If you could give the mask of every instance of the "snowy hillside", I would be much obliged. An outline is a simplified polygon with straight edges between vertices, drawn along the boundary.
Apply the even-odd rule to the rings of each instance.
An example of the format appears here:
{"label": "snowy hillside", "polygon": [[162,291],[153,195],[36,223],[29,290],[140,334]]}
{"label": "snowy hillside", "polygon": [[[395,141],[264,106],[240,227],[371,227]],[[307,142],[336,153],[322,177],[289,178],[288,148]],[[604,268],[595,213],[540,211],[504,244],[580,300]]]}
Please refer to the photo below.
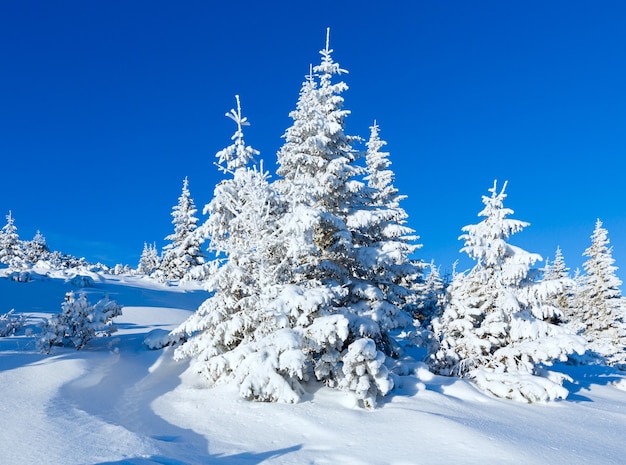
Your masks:
{"label": "snowy hillside", "polygon": [[91,285],[82,289],[91,301],[106,294],[123,306],[123,314],[114,320],[119,330],[110,337],[95,339],[82,350],[54,347],[48,356],[35,349],[40,322],[58,312],[67,290],[80,291],[72,282],[72,275],[42,272],[30,282],[19,282],[0,276],[0,314],[11,310],[27,316],[27,324],[14,335],[0,339],[0,445],[2,465],[37,463],[53,465],[92,464],[230,464],[316,464],[320,465],[493,463],[556,464],[623,464],[626,448],[622,435],[626,428],[626,392],[618,387],[626,385],[622,374],[612,368],[556,366],[574,380],[565,384],[571,395],[565,400],[542,404],[527,404],[491,398],[465,380],[434,375],[418,362],[412,372],[395,378],[396,388],[371,411],[358,408],[352,394],[310,384],[302,401],[296,404],[250,402],[240,398],[236,387],[226,384],[211,389],[200,376],[188,370],[188,362],[173,362],[171,348],[151,352],[142,342],[152,330],[171,330],[187,318],[207,296],[197,287],[167,286],[146,278],[89,274]]}

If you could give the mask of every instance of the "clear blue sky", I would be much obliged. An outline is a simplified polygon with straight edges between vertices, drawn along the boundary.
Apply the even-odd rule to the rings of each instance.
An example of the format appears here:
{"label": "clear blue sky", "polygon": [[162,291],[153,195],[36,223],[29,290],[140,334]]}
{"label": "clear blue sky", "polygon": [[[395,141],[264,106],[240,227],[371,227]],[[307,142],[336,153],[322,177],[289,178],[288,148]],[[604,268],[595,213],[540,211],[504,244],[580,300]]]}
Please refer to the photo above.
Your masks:
{"label": "clear blue sky", "polygon": [[0,183],[0,223],[11,209],[21,238],[28,239],[41,229],[51,248],[95,261],[136,265],[145,241],[164,245],[164,237],[173,231],[170,214],[187,175],[192,195],[200,210],[211,198],[214,185],[222,178],[213,165],[215,152],[228,145],[235,125],[223,115],[235,105],[234,94],[241,95],[243,110],[253,125],[246,132],[246,142],[258,149],[270,170],[310,63],[317,64],[328,26],[335,60],[348,70],[345,104],[352,111],[346,132],[366,137],[375,118],[390,150],[398,188],[409,198],[403,203],[423,246],[418,256],[448,269],[456,258],[470,265],[459,252],[461,227],[479,221],[481,198],[496,179],[509,181],[507,206],[515,210],[514,218],[532,223],[510,242],[550,258],[559,244],[571,269],[581,266],[597,218],[601,218],[609,232],[620,277],[626,279],[626,172],[626,1],[389,1],[370,6],[358,1],[279,2],[207,1],[0,1],[0,155],[3,174]]}

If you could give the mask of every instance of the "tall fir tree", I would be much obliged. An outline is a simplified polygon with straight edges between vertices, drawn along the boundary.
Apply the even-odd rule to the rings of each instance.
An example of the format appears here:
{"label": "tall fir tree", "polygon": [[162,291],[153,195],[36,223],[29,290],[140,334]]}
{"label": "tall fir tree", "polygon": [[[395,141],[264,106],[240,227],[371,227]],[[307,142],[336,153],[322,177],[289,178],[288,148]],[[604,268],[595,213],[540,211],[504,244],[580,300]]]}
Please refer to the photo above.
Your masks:
{"label": "tall fir tree", "polygon": [[546,302],[546,298],[558,291],[552,286],[536,280],[536,271],[530,267],[542,257],[506,242],[511,235],[524,229],[528,223],[506,217],[514,212],[504,206],[506,182],[498,194],[495,182],[489,196],[483,196],[484,209],[478,215],[486,218],[478,224],[465,226],[461,238],[465,244],[461,250],[478,262],[469,272],[457,275],[448,288],[448,303],[441,318],[433,320],[433,328],[439,344],[431,355],[430,365],[437,374],[464,376],[474,381],[479,387],[497,396],[525,401],[537,401],[565,397],[568,391],[562,386],[563,379],[544,369],[557,360],[565,361],[572,352],[584,353],[584,341],[562,327],[549,323],[555,315],[555,307]]}
{"label": "tall fir tree", "polygon": [[[280,293],[273,304],[281,324],[299,336],[301,349],[305,355],[303,373],[309,364],[316,378],[328,385],[355,392],[360,402],[367,406],[375,405],[377,396],[386,394],[393,384],[384,362],[386,352],[391,351],[387,331],[402,323],[402,310],[389,299],[388,289],[381,289],[383,279],[373,280],[368,265],[378,261],[385,262],[381,248],[366,240],[366,230],[373,228],[377,210],[372,202],[363,199],[369,194],[366,186],[357,179],[366,172],[355,163],[361,154],[352,147],[357,138],[345,134],[345,119],[350,113],[343,108],[344,100],[342,94],[347,88],[346,83],[335,79],[345,72],[333,59],[327,34],[326,48],[321,51],[322,62],[314,67],[302,87],[295,111],[290,114],[294,122],[284,135],[285,143],[278,153],[278,174],[280,178],[275,184],[287,207],[281,230],[288,265],[281,277]],[[394,261],[387,257],[387,264]]]}
{"label": "tall fir tree", "polygon": [[607,364],[626,368],[626,303],[621,293],[620,287],[622,282],[615,274],[617,267],[615,266],[607,230],[603,226],[602,222],[598,218],[591,238],[591,246],[585,250],[583,255],[589,259],[582,265],[585,271],[579,291],[579,304],[575,309],[574,320],[578,321],[588,342],[588,347],[593,353],[602,357]]}
{"label": "tall fir tree", "polygon": [[163,248],[162,258],[159,267],[166,279],[180,279],[185,277],[191,268],[202,265],[204,261],[204,254],[202,250],[202,237],[194,232],[197,227],[198,219],[195,215],[197,211],[189,190],[188,180],[186,176],[183,182],[182,191],[177,204],[172,210],[174,233],[165,237],[170,243]]}

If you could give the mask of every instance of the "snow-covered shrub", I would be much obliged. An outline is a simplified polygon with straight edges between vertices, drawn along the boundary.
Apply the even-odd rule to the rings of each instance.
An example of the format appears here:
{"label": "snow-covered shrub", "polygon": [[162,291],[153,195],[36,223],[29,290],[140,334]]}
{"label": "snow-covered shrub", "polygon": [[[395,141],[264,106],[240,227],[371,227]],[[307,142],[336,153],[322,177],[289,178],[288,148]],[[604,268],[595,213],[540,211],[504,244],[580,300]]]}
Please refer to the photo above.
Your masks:
{"label": "snow-covered shrub", "polygon": [[31,282],[34,280],[30,271],[16,271],[8,275],[9,279],[16,282]]}
{"label": "snow-covered shrub", "polygon": [[26,319],[23,314],[15,315],[14,312],[14,308],[8,312],[0,316],[0,337],[4,337],[12,335],[24,326]]}
{"label": "snow-covered shrub", "polygon": [[71,286],[78,287],[78,288],[93,287],[94,285],[94,280],[90,276],[82,275],[79,274],[70,279]]}
{"label": "snow-covered shrub", "polygon": [[358,400],[367,408],[375,408],[378,395],[386,395],[393,387],[393,381],[385,364],[385,355],[378,350],[373,340],[366,338],[361,338],[349,345],[346,353],[342,358],[342,375],[338,384],[341,389],[354,392]]}
{"label": "snow-covered shrub", "polygon": [[571,353],[584,353],[584,339],[551,322],[561,313],[549,300],[564,288],[555,281],[535,281],[536,272],[530,267],[542,257],[523,250],[506,242],[510,235],[523,229],[528,223],[506,218],[513,211],[503,207],[505,185],[499,194],[494,183],[490,196],[482,196],[485,209],[478,214],[485,217],[484,221],[463,228],[465,245],[462,250],[478,262],[469,272],[456,275],[448,289],[448,301],[441,317],[433,319],[433,329],[437,340],[429,360],[432,370],[439,374],[466,377],[473,380],[479,387],[497,396],[530,402],[564,397],[568,392],[561,386],[563,378],[550,373],[544,368],[556,361],[565,361]]}
{"label": "snow-covered shrub", "polygon": [[40,350],[49,353],[53,345],[73,347],[78,350],[84,347],[93,337],[108,336],[118,329],[112,325],[112,319],[122,314],[122,307],[107,297],[100,300],[94,305],[89,302],[84,294],[80,294],[77,299],[74,293],[70,291],[66,295],[66,299],[62,304],[61,312],[53,316],[42,325],[42,331],[38,343]]}

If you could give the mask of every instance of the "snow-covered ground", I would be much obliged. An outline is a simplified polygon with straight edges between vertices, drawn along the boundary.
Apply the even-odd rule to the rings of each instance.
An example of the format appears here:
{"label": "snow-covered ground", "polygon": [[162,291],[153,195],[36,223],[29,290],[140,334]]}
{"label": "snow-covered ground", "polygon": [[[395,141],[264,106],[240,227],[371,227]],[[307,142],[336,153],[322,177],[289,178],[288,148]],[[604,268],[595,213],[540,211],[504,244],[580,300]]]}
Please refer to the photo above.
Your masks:
{"label": "snow-covered ground", "polygon": [[226,464],[230,465],[281,464],[353,465],[370,464],[623,464],[626,459],[626,392],[622,374],[609,368],[557,366],[574,380],[564,385],[571,391],[567,400],[543,404],[524,404],[488,397],[463,380],[434,376],[418,363],[412,373],[396,378],[396,387],[373,411],[358,409],[350,395],[316,385],[309,386],[308,394],[300,404],[252,403],[239,398],[235,387],[226,385],[210,388],[202,378],[187,369],[189,363],[172,361],[172,349],[151,351],[142,343],[147,334],[156,329],[169,330],[184,320],[207,296],[199,288],[166,286],[148,279],[90,274],[91,286],[83,288],[92,303],[106,294],[123,306],[123,315],[115,319],[119,330],[110,337],[94,340],[84,349],[54,348],[49,356],[39,352],[34,345],[40,322],[59,311],[66,291],[79,290],[66,275],[42,270],[33,282],[16,282],[0,275],[0,315],[13,309],[28,316],[28,324],[15,335],[0,339],[0,464],[71,464]]}

